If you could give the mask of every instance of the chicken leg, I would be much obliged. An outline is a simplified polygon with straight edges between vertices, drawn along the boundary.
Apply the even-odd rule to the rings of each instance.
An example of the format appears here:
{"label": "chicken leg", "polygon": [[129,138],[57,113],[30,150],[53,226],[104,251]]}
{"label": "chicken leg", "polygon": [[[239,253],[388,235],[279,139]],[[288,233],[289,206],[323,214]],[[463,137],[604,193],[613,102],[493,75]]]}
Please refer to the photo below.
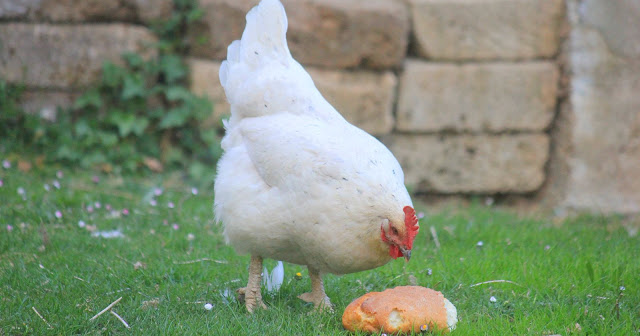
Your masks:
{"label": "chicken leg", "polygon": [[297,297],[306,302],[310,302],[314,304],[316,310],[322,310],[326,309],[332,311],[332,306],[330,300],[325,293],[323,282],[320,272],[308,267],[311,283],[312,291],[307,293],[303,293]]}
{"label": "chicken leg", "polygon": [[267,309],[266,305],[263,303],[261,293],[261,287],[262,273],[263,261],[262,257],[252,255],[249,267],[249,274],[247,286],[243,288],[239,288],[237,292],[239,296],[244,298],[245,305],[249,313],[253,313],[254,309],[257,308]]}

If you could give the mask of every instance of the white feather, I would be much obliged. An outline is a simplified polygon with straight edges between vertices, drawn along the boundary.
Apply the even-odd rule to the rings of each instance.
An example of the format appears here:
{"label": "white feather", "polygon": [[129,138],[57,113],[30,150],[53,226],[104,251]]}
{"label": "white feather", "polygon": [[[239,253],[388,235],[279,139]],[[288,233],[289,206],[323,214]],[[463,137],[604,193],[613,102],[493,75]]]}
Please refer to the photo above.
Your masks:
{"label": "white feather", "polygon": [[282,261],[278,261],[276,266],[272,270],[270,274],[265,266],[263,269],[263,284],[266,288],[268,292],[273,292],[278,291],[282,284],[284,279],[284,269]]}

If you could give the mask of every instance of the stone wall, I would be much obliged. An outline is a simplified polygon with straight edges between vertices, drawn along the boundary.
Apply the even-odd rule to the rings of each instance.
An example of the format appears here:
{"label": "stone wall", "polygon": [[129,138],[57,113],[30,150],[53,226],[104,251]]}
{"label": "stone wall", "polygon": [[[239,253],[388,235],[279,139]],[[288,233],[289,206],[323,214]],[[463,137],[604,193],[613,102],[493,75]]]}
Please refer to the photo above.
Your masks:
{"label": "stone wall", "polygon": [[[282,0],[289,16],[288,38],[292,54],[308,69],[321,93],[350,121],[382,139],[396,155],[405,169],[407,183],[417,192],[435,195],[518,195],[550,207],[607,212],[640,212],[640,34],[640,2],[636,0],[475,0]],[[148,45],[156,39],[145,26],[170,15],[172,0],[0,0],[0,77],[29,85],[24,105],[32,112],[50,111],[51,106],[70,104],[78,89],[97,79],[103,59],[117,61],[120,53],[131,50],[149,54]],[[199,0],[205,15],[185,36],[195,43],[189,59],[192,90],[215,100],[213,122],[230,111],[217,78],[228,44],[242,35],[245,14],[259,0]]]}

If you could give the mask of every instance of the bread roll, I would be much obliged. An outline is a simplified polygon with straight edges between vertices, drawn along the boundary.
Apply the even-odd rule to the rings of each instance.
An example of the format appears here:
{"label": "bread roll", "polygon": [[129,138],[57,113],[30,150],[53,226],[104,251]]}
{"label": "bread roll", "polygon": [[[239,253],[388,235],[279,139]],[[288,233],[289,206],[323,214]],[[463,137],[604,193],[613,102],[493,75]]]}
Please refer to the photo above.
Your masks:
{"label": "bread roll", "polygon": [[358,331],[396,333],[436,329],[448,332],[454,329],[457,319],[457,312],[455,307],[445,298],[441,292],[418,286],[402,286],[391,289],[381,292],[373,292],[365,294],[348,305],[342,317],[343,326],[350,331]]}

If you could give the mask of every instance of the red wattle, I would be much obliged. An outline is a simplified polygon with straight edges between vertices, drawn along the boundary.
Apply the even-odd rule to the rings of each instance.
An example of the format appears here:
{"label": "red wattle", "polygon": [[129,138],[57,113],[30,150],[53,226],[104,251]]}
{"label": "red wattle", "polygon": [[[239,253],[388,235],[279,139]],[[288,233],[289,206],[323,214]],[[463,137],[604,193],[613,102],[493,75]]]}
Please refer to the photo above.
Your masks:
{"label": "red wattle", "polygon": [[403,255],[398,246],[394,245],[390,245],[389,251],[389,255],[393,258],[396,259],[400,257],[403,257]]}

